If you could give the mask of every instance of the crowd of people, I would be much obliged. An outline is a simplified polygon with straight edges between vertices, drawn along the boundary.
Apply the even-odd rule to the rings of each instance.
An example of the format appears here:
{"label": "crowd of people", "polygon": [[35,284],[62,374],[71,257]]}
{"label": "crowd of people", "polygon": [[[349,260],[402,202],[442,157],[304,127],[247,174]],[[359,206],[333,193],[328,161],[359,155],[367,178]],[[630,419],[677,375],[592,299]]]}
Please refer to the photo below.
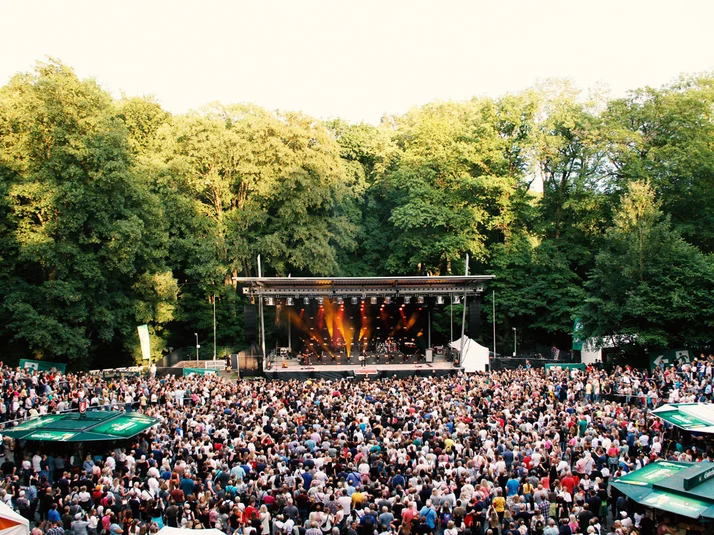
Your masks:
{"label": "crowd of people", "polygon": [[230,535],[474,535],[665,534],[672,530],[620,494],[608,482],[657,459],[709,461],[712,454],[704,444],[688,437],[678,440],[647,410],[665,401],[711,401],[713,356],[696,362],[649,372],[619,367],[609,372],[590,366],[586,371],[524,368],[496,372],[407,379],[278,381],[254,380],[237,381],[215,376],[101,378],[97,376],[0,368],[3,383],[0,417],[6,429],[27,418],[76,409],[81,398],[104,410],[136,410],[159,419],[162,423],[124,443],[87,446],[82,454],[65,444],[20,443],[4,437],[0,469],[4,473],[0,499],[30,520],[34,535],[139,535],[158,532],[163,526],[192,529],[216,528]]}

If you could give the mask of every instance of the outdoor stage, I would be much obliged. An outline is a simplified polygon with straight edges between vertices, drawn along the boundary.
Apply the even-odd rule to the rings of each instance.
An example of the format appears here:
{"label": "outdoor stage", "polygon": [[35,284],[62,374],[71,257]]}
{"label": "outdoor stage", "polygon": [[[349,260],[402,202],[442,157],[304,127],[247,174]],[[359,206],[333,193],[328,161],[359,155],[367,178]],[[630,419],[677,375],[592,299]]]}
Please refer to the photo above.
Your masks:
{"label": "outdoor stage", "polygon": [[308,366],[300,365],[291,361],[284,369],[281,364],[264,372],[268,379],[288,380],[329,379],[333,380],[342,379],[362,380],[392,377],[403,378],[414,376],[420,377],[435,376],[445,376],[457,373],[459,369],[454,367],[452,362],[442,361],[428,363],[373,364],[369,362],[363,367],[358,364],[331,364]]}

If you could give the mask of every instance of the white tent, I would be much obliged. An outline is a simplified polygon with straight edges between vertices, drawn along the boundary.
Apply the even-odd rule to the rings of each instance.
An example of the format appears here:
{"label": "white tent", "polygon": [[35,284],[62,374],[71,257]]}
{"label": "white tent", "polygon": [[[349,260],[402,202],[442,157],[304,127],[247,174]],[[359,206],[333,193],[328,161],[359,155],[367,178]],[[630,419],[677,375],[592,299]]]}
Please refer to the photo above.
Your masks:
{"label": "white tent", "polygon": [[158,533],[158,535],[224,535],[226,534],[222,531],[217,529],[187,529],[177,528],[165,526]]}
{"label": "white tent", "polygon": [[4,503],[5,502],[0,501],[0,535],[29,535],[29,521],[16,512]]}
{"label": "white tent", "polygon": [[[459,351],[461,355],[460,362],[463,369],[466,372],[486,371],[486,368],[489,363],[489,348],[482,346],[465,335],[462,339],[456,340],[450,343],[450,347]],[[464,349],[462,352],[462,341]]]}

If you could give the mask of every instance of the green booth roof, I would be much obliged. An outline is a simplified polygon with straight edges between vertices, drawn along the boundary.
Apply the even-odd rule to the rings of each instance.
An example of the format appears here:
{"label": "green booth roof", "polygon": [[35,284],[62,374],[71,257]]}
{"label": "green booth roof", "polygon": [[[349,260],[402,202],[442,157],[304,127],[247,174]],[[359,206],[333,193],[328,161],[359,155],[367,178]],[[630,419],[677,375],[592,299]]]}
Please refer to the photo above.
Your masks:
{"label": "green booth roof", "polygon": [[667,422],[678,427],[691,432],[714,434],[714,404],[710,403],[684,403],[678,404],[672,403],[668,403],[652,411],[652,413]]}
{"label": "green booth roof", "polygon": [[696,519],[703,518],[714,519],[714,463],[695,463],[660,461],[648,465],[613,481],[612,485],[631,499],[644,505]]}
{"label": "green booth roof", "polygon": [[82,415],[75,413],[42,416],[22,423],[1,433],[5,436],[20,440],[75,442],[120,440],[130,438],[159,423],[159,420],[139,413],[133,413],[102,411],[90,411]]}

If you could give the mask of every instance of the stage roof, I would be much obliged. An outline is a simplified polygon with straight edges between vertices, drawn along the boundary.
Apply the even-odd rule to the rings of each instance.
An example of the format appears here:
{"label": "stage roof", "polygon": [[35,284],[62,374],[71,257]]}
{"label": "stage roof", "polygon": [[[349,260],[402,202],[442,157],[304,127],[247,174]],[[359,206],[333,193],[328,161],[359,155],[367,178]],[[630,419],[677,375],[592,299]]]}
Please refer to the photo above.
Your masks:
{"label": "stage roof", "polygon": [[78,413],[70,413],[41,416],[27,421],[6,430],[1,434],[16,439],[42,441],[75,442],[110,440],[120,440],[130,438],[159,423],[157,419],[133,412],[87,411],[83,417]]}
{"label": "stage roof", "polygon": [[250,295],[297,296],[324,296],[371,295],[462,294],[483,294],[485,282],[495,278],[491,275],[475,275],[471,276],[400,277],[337,277],[333,278],[321,277],[273,277],[251,278],[234,278],[233,280],[243,287],[243,293]]}

